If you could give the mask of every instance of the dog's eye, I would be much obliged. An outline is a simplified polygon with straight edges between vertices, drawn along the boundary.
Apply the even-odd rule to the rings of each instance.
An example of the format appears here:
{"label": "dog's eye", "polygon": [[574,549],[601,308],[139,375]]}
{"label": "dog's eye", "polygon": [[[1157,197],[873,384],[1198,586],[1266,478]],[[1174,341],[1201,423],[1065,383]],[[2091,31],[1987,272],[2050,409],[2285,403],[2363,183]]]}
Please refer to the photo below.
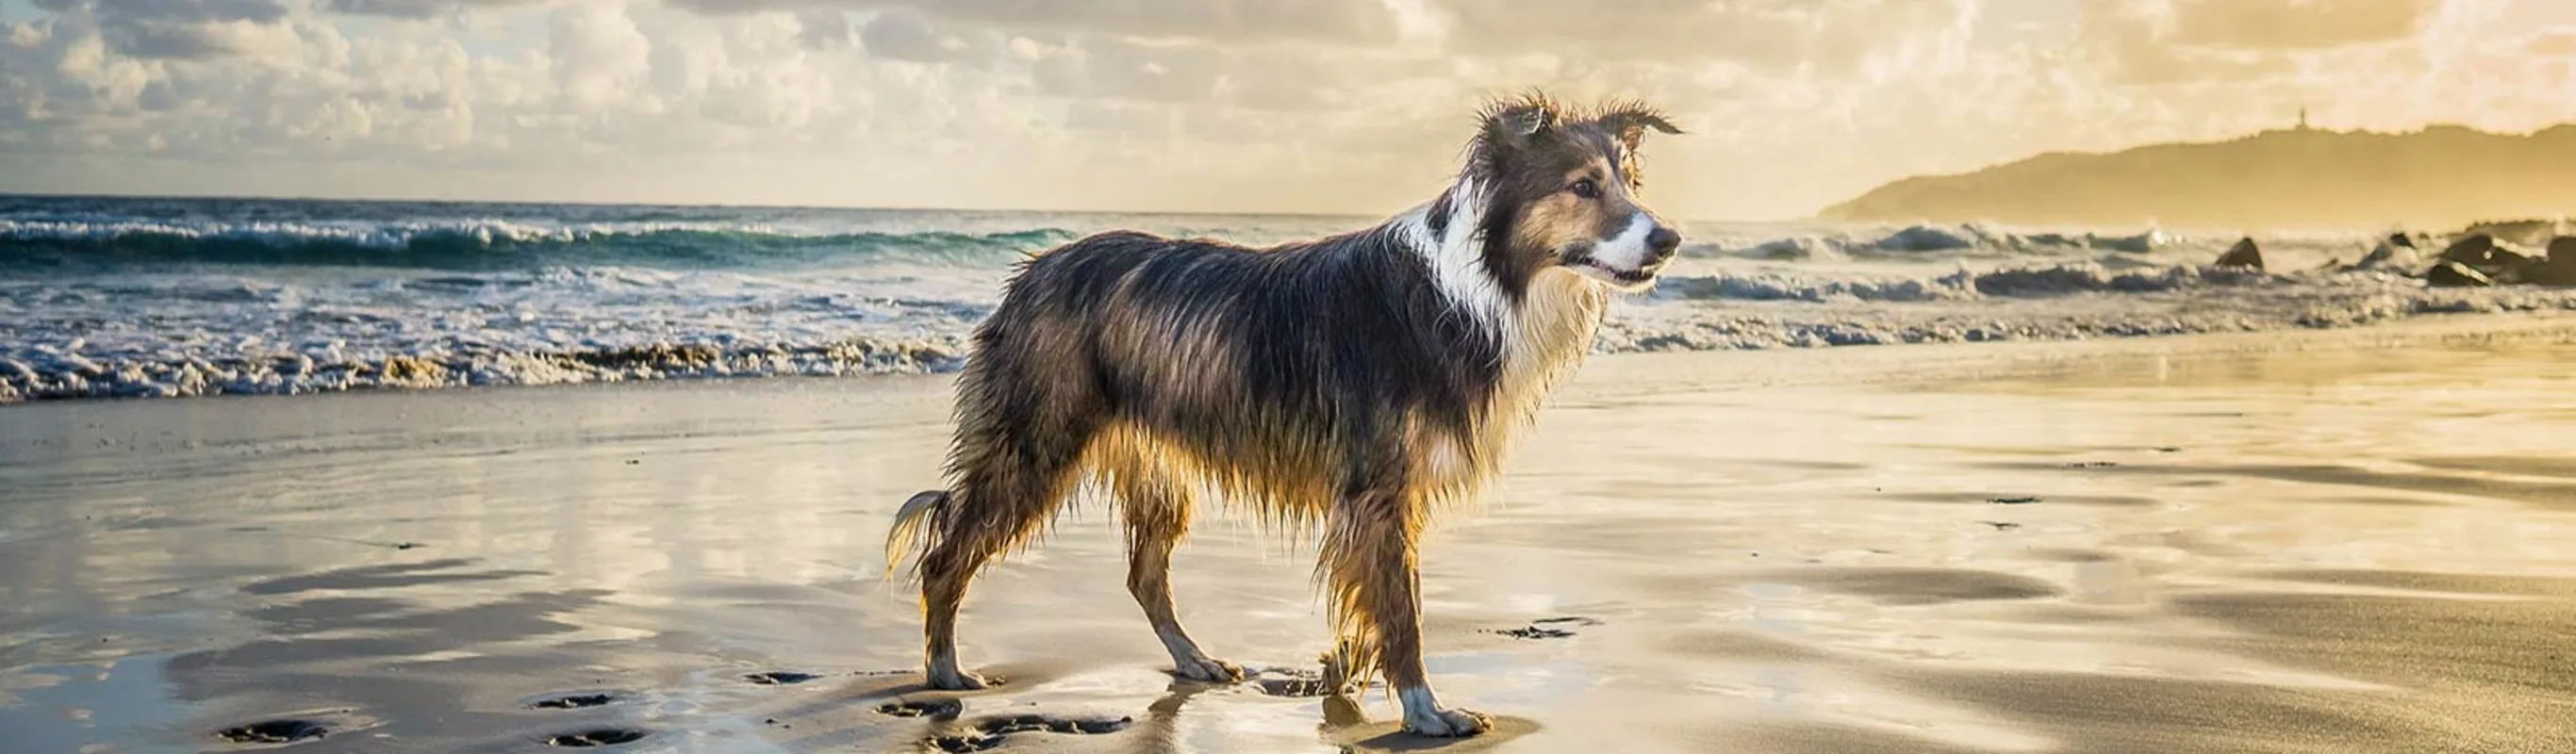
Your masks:
{"label": "dog's eye", "polygon": [[1598,184],[1594,180],[1587,178],[1576,181],[1570,188],[1573,193],[1582,199],[1598,199],[1601,194]]}

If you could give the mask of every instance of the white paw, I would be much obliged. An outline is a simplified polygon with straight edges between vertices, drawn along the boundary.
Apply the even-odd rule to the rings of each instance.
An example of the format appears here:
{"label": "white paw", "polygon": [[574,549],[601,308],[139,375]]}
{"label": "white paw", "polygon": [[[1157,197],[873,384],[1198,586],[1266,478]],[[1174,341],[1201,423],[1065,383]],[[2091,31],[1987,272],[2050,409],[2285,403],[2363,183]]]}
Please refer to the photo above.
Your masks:
{"label": "white paw", "polygon": [[990,683],[986,678],[971,672],[951,668],[946,670],[934,669],[927,674],[927,686],[932,689],[941,690],[979,690],[987,688]]}
{"label": "white paw", "polygon": [[1241,666],[1203,656],[1198,656],[1176,662],[1176,674],[1183,679],[1206,683],[1231,683],[1240,681],[1246,678]]}
{"label": "white paw", "polygon": [[1418,716],[1407,714],[1402,726],[1406,732],[1429,737],[1462,737],[1478,735],[1491,727],[1491,719],[1484,714],[1464,709],[1435,710],[1429,715]]}

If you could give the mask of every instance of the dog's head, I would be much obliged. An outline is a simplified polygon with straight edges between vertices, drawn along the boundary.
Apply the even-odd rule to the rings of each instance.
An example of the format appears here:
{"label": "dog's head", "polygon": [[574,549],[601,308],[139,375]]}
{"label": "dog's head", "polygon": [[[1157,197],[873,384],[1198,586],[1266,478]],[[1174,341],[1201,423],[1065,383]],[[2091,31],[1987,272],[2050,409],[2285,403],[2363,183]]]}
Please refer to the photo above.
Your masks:
{"label": "dog's head", "polygon": [[1680,233],[1641,203],[1638,147],[1646,132],[1681,133],[1664,116],[1638,102],[1618,102],[1588,113],[1571,111],[1539,94],[1491,105],[1482,116],[1481,130],[1473,145],[1468,171],[1486,190],[1489,203],[1483,216],[1486,265],[1496,276],[1525,281],[1550,268],[1561,267],[1620,291],[1636,291],[1650,287],[1680,246]]}

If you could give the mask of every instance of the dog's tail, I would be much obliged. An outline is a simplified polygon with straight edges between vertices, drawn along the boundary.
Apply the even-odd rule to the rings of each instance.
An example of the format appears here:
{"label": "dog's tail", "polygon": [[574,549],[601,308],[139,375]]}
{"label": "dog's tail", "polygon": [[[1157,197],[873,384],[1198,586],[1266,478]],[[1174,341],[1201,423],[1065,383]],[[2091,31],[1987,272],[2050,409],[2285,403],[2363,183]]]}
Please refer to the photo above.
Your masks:
{"label": "dog's tail", "polygon": [[926,490],[911,497],[899,509],[887,536],[885,551],[887,567],[886,578],[893,579],[899,574],[918,575],[918,558],[930,551],[944,533],[938,523],[944,520],[954,498],[947,490]]}

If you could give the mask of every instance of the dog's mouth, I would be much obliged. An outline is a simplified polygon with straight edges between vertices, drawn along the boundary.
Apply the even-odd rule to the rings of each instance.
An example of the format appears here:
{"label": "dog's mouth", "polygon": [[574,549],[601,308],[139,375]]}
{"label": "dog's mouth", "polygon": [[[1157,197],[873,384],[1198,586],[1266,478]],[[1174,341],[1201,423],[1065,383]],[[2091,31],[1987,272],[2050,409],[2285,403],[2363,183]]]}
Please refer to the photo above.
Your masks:
{"label": "dog's mouth", "polygon": [[1606,284],[1619,290],[1632,292],[1645,289],[1655,283],[1664,264],[1660,263],[1636,269],[1622,269],[1588,256],[1583,256],[1566,261],[1566,266],[1578,273]]}

